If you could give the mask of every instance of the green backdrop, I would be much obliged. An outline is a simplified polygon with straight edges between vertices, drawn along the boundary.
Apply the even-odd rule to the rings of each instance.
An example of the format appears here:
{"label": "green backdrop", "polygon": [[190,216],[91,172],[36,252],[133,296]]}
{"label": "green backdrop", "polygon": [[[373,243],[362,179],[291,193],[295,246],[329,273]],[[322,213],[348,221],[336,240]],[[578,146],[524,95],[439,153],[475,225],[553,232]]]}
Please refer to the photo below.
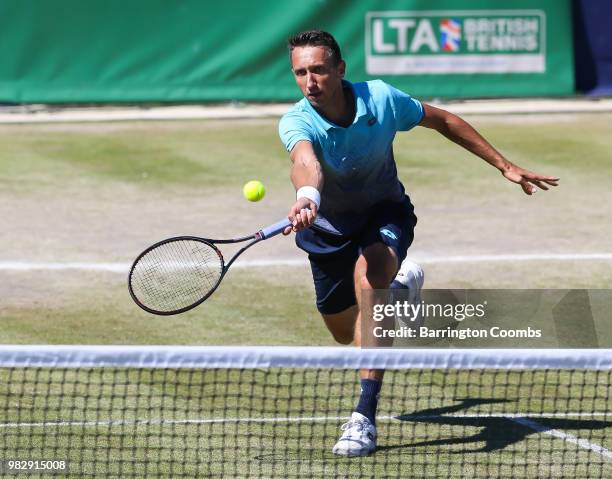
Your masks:
{"label": "green backdrop", "polygon": [[574,92],[570,0],[516,0],[503,2],[503,10],[494,6],[501,3],[484,0],[363,0],[359,1],[303,0],[299,2],[264,0],[227,0],[220,2],[197,0],[54,0],[5,0],[0,3],[0,43],[3,53],[0,65],[0,102],[168,102],[250,100],[264,101],[295,100],[300,97],[289,68],[285,39],[291,34],[304,29],[323,28],[336,35],[348,65],[347,78],[353,81],[380,78],[418,97],[464,97],[562,95]]}

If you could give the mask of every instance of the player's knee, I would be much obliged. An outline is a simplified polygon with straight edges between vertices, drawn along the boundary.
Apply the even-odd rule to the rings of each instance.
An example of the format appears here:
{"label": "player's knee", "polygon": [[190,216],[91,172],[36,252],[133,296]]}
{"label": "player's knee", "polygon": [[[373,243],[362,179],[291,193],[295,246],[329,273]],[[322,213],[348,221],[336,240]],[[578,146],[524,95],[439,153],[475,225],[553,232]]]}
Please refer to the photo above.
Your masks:
{"label": "player's knee", "polygon": [[333,326],[327,323],[329,329],[335,341],[341,344],[346,345],[350,344],[354,338],[354,327],[352,328],[346,324]]}
{"label": "player's knee", "polygon": [[388,287],[390,283],[388,275],[380,272],[369,272],[359,277],[359,284],[362,290],[381,289],[389,288]]}
{"label": "player's knee", "polygon": [[333,332],[332,330],[332,335],[335,341],[343,345],[348,345],[352,343],[353,339],[353,334],[349,334],[345,332]]}
{"label": "player's knee", "polygon": [[384,289],[388,288],[395,275],[397,268],[397,260],[390,248],[382,244],[377,243],[369,247],[365,250],[358,266],[356,269],[358,276],[355,284],[363,290],[374,289]]}

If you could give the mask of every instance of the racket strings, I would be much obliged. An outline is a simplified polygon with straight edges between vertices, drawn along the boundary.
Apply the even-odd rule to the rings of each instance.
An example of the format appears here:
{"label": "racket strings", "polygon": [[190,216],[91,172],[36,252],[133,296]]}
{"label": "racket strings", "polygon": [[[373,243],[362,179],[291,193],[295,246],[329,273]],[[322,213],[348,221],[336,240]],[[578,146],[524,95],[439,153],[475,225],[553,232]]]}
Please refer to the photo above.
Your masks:
{"label": "racket strings", "polygon": [[223,268],[222,261],[216,249],[207,243],[190,239],[180,239],[164,243],[147,252],[137,263],[134,267],[131,278],[132,290],[137,299],[148,308],[161,312],[172,312],[188,307],[199,301],[215,288],[221,277]]}

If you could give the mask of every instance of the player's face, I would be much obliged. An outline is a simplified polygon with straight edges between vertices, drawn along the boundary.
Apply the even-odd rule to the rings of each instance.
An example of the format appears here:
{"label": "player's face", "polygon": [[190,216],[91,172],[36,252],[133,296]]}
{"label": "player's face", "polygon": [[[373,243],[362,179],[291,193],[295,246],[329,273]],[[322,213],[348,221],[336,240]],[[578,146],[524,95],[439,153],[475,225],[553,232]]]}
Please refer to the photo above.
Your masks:
{"label": "player's face", "polygon": [[337,97],[338,92],[342,92],[342,85],[341,81],[344,75],[345,65],[343,61],[336,65],[333,59],[329,56],[326,48],[321,46],[307,46],[294,48],[291,54],[292,69],[297,83],[303,94],[313,106],[320,108],[332,106],[334,101]]}

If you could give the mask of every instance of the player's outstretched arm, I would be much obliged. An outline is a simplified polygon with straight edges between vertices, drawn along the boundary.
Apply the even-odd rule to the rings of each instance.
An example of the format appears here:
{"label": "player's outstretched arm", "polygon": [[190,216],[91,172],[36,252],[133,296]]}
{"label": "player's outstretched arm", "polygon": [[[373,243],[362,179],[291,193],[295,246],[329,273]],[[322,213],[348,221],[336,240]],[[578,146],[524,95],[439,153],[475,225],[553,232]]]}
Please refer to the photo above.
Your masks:
{"label": "player's outstretched arm", "polygon": [[425,114],[419,126],[434,129],[455,143],[483,159],[500,171],[507,180],[520,184],[524,192],[529,195],[535,192],[537,187],[544,190],[548,190],[548,185],[557,187],[559,178],[540,174],[519,167],[508,160],[499,152],[467,122],[459,117],[445,110],[437,108],[427,104],[423,104]]}
{"label": "player's outstretched arm", "polygon": [[[291,180],[298,193],[298,197],[296,201],[289,210],[288,218],[292,223],[292,227],[288,227],[282,234],[289,234],[292,230],[296,232],[301,229],[309,227],[314,223],[320,203],[320,192],[323,186],[323,175],[322,170],[311,143],[308,141],[299,141],[291,151],[290,156],[292,162],[291,173]],[[300,191],[304,196],[300,197]]]}

